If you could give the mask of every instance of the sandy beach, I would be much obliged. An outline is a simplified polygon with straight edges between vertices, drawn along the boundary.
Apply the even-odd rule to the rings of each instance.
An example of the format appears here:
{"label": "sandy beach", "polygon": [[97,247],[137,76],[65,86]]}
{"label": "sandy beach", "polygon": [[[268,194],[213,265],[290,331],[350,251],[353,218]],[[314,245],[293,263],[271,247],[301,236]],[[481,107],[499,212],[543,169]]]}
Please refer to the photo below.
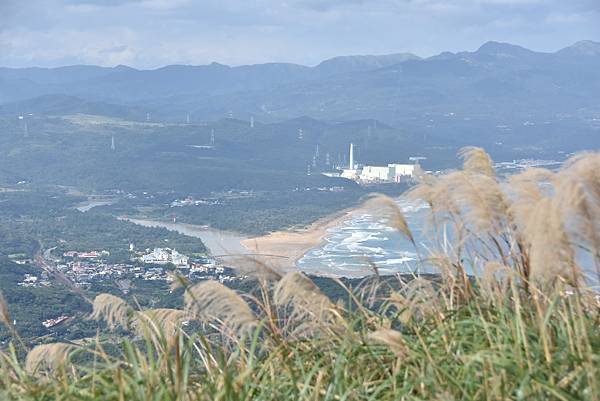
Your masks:
{"label": "sandy beach", "polygon": [[121,217],[121,219],[140,225],[148,227],[162,227],[186,235],[200,238],[206,246],[211,254],[231,267],[243,270],[252,270],[254,263],[251,259],[265,264],[278,272],[287,272],[297,269],[297,262],[309,251],[322,245],[329,234],[328,229],[336,226],[351,218],[354,213],[365,210],[365,203],[353,208],[349,208],[322,218],[304,228],[293,230],[279,231],[258,237],[249,238],[237,233],[219,231],[203,226],[146,219],[134,219]]}
{"label": "sandy beach", "polygon": [[[263,236],[242,240],[241,243],[257,260],[266,264],[277,271],[285,272],[297,269],[297,261],[303,257],[306,253],[322,244],[328,235],[328,229],[334,227],[351,218],[354,213],[364,210],[365,206],[364,204],[357,207],[347,209],[320,219],[303,229],[276,232]],[[235,263],[243,263],[243,261],[239,261]]]}

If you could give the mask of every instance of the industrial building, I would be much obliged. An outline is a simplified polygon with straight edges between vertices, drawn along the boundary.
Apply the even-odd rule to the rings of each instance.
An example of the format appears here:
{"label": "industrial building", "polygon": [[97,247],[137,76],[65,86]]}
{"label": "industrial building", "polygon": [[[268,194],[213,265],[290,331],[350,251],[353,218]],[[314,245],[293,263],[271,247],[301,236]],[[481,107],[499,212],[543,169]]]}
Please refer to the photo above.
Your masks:
{"label": "industrial building", "polygon": [[354,146],[351,142],[349,153],[349,164],[347,169],[343,169],[340,175],[340,177],[363,183],[392,182],[398,183],[411,179],[414,173],[415,165],[413,164],[405,164],[393,163],[386,166],[376,166],[366,165],[362,166],[357,164],[354,159]]}

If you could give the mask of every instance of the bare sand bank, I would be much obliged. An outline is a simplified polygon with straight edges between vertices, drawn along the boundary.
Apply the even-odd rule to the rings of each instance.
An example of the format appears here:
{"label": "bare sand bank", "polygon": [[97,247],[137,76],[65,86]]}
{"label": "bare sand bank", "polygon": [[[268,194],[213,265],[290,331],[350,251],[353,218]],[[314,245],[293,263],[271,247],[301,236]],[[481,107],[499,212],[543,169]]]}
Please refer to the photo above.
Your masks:
{"label": "bare sand bank", "polygon": [[[274,232],[264,236],[249,238],[241,241],[241,243],[257,260],[266,264],[277,271],[285,272],[297,269],[297,261],[303,257],[306,253],[322,244],[328,235],[328,229],[336,226],[351,218],[356,213],[366,210],[366,206],[363,204],[357,207],[347,209],[320,219],[303,229]],[[242,259],[236,263],[243,263]]]}

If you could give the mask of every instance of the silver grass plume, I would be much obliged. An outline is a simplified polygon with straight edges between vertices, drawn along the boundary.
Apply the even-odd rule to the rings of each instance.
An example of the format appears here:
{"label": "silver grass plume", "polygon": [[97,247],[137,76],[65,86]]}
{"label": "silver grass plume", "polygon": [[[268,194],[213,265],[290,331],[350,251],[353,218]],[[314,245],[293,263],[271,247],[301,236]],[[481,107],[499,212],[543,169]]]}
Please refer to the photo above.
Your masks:
{"label": "silver grass plume", "polygon": [[239,269],[240,272],[247,275],[257,279],[261,281],[271,282],[280,280],[282,278],[282,274],[268,264],[265,260],[261,260],[259,255],[256,256],[252,255],[245,255],[239,259],[244,262],[240,265],[242,265]]}
{"label": "silver grass plume", "polygon": [[463,170],[471,173],[482,174],[490,177],[494,177],[496,176],[492,160],[488,154],[486,153],[484,149],[477,147],[464,147],[459,151],[459,155],[463,160]]}
{"label": "silver grass plume", "polygon": [[0,292],[0,322],[7,326],[11,328],[12,324],[8,307],[8,303],[6,301],[2,292]]}
{"label": "silver grass plume", "polygon": [[536,168],[532,168],[511,176],[508,180],[508,196],[510,200],[509,212],[513,222],[517,226],[513,227],[518,230],[529,217],[538,203],[544,198],[552,195],[550,186],[555,178],[553,173],[546,169]]}
{"label": "silver grass plume", "polygon": [[484,264],[479,281],[483,296],[492,301],[505,299],[505,297],[510,287],[510,280],[515,279],[514,275],[514,271],[507,266],[494,261],[489,261]]}
{"label": "silver grass plume", "polygon": [[93,303],[93,311],[90,318],[96,320],[103,320],[111,330],[116,328],[118,326],[128,329],[133,310],[129,304],[120,298],[110,294],[100,294],[95,299]]}
{"label": "silver grass plume", "polygon": [[185,309],[188,314],[202,321],[216,323],[227,329],[233,334],[240,336],[247,335],[256,327],[257,321],[255,316],[249,306],[236,292],[213,280],[209,280],[193,286],[186,291],[185,296]]}
{"label": "silver grass plume", "polygon": [[171,345],[177,340],[179,333],[185,322],[190,320],[188,315],[184,310],[162,308],[150,309],[137,312],[133,321],[132,326],[137,334],[146,338],[150,338],[155,344],[159,344],[161,339],[165,339],[168,346]]}
{"label": "silver grass plume", "polygon": [[555,200],[550,198],[542,198],[535,206],[526,222],[523,230],[524,238],[529,248],[530,275],[531,279],[543,285],[551,284],[560,277],[575,285],[579,280],[578,268],[576,264],[574,251],[568,238],[563,220],[562,210]]}
{"label": "silver grass plume", "polygon": [[393,199],[383,194],[376,194],[365,204],[369,210],[373,210],[387,219],[389,225],[415,244],[414,237],[402,212],[399,207]]}
{"label": "silver grass plume", "polygon": [[598,280],[600,280],[600,154],[583,153],[570,159],[556,176],[556,193],[557,201],[565,215],[564,219],[568,222],[569,234],[575,245],[587,250],[591,255],[594,261]]}
{"label": "silver grass plume", "polygon": [[50,344],[40,345],[32,349],[27,355],[25,363],[25,368],[28,373],[33,374],[41,368],[43,367],[52,370],[64,365],[67,361],[70,354],[76,347],[72,345],[63,343],[54,343]]}
{"label": "silver grass plume", "polygon": [[392,304],[396,306],[400,314],[399,318],[403,323],[407,323],[412,319],[419,319],[433,315],[440,310],[440,306],[439,297],[430,281],[422,278],[415,278],[409,282],[398,292],[391,293],[387,300]]}
{"label": "silver grass plume", "polygon": [[379,329],[369,334],[369,339],[375,342],[383,344],[387,346],[398,356],[402,356],[408,353],[408,348],[405,341],[404,341],[402,333],[392,329]]}
{"label": "silver grass plume", "polygon": [[292,312],[290,322],[302,323],[301,326],[296,328],[296,332],[311,332],[318,328],[313,326],[331,326],[338,322],[339,315],[335,306],[328,297],[324,295],[311,279],[302,273],[298,272],[290,272],[285,275],[277,284],[274,289],[273,298],[276,305],[285,308],[291,308]]}

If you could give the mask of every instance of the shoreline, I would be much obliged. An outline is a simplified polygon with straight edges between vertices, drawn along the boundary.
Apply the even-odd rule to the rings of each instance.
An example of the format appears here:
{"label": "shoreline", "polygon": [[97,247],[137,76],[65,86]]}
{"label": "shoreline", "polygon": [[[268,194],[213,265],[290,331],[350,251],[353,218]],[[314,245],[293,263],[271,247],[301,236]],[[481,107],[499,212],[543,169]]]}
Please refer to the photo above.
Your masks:
{"label": "shoreline", "polygon": [[322,217],[302,228],[277,231],[260,236],[250,237],[241,233],[215,229],[207,226],[140,218],[128,218],[120,215],[117,219],[148,227],[161,227],[185,235],[198,238],[203,242],[209,254],[235,269],[243,270],[248,269],[248,265],[256,262],[263,263],[278,272],[285,273],[298,270],[298,261],[310,251],[323,245],[330,234],[329,229],[337,226],[350,219],[357,213],[368,210],[365,201],[355,206],[347,208]]}
{"label": "shoreline", "polygon": [[348,208],[323,217],[303,228],[292,230],[286,230],[278,231],[261,236],[249,238],[241,241],[242,246],[252,253],[257,260],[280,272],[286,272],[293,271],[298,269],[298,261],[310,251],[323,245],[329,235],[329,229],[337,226],[350,219],[356,213],[366,210],[365,202],[354,207]]}

